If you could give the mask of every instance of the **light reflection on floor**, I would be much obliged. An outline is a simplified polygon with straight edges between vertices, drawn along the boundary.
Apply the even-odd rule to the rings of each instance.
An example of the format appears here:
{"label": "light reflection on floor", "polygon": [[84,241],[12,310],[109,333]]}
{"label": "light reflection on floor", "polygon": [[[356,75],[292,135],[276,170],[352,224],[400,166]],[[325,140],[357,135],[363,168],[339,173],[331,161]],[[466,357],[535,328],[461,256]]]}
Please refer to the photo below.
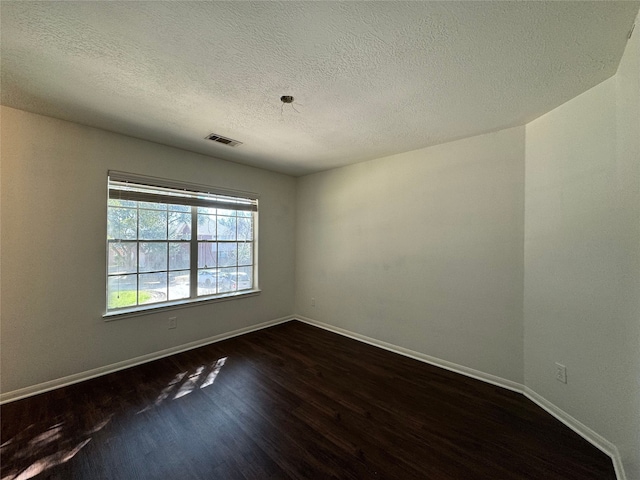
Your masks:
{"label": "light reflection on floor", "polygon": [[16,476],[9,476],[5,478],[13,480],[27,480],[51,468],[62,464],[68,461],[76,455],[92,438],[88,438],[72,448],[60,451],[40,459],[33,463],[25,470],[20,473]]}
{"label": "light reflection on floor", "polygon": [[[112,414],[77,434],[78,430],[70,427],[65,421],[58,421],[53,424],[33,424],[0,445],[0,457],[3,465],[8,468],[3,468],[1,480],[27,480],[55,467],[66,463],[75,456],[92,440],[92,436],[107,426],[113,418]],[[212,385],[229,357],[222,357],[215,362],[176,374],[156,397],[152,403],[137,413],[142,413],[163,403],[184,397],[198,389],[203,389]],[[77,432],[72,434],[67,431]]]}
{"label": "light reflection on floor", "polygon": [[[111,421],[111,416],[89,430],[78,439],[65,436],[65,421],[41,429],[33,424],[0,446],[0,452],[4,462],[10,462],[15,466],[3,475],[1,480],[26,480],[32,478],[49,469],[63,464],[71,459],[86,445],[91,441],[91,436],[105,427]],[[28,465],[22,468],[18,465]]]}
{"label": "light reflection on floor", "polygon": [[213,384],[220,371],[225,364],[228,357],[222,357],[215,362],[208,365],[202,365],[191,371],[181,372],[174,377],[161,392],[152,404],[146,407],[138,413],[142,413],[160,405],[162,403],[168,400],[175,400],[185,396],[197,389],[203,389]]}

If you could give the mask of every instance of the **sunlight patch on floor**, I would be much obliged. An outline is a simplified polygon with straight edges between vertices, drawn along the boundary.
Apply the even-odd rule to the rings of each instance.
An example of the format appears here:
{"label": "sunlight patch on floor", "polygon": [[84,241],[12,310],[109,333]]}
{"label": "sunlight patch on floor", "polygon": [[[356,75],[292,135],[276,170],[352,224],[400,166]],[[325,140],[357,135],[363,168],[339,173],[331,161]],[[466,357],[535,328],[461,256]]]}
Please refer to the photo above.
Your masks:
{"label": "sunlight patch on floor", "polygon": [[[99,432],[111,421],[113,413],[105,419],[89,429],[79,436],[73,436],[65,432],[65,427],[70,428],[65,422],[60,422],[48,427],[39,428],[34,423],[14,437],[1,445],[2,462],[16,463],[20,466],[14,468],[3,476],[0,480],[27,480],[69,461],[92,440],[91,436]],[[56,452],[48,453],[57,448]]]}
{"label": "sunlight patch on floor", "polygon": [[176,374],[170,382],[164,387],[160,393],[152,403],[136,413],[139,414],[150,410],[155,407],[157,407],[167,400],[176,400],[186,396],[198,389],[203,389],[210,386],[214,383],[222,368],[229,357],[223,357],[212,363],[195,367],[194,369]]}

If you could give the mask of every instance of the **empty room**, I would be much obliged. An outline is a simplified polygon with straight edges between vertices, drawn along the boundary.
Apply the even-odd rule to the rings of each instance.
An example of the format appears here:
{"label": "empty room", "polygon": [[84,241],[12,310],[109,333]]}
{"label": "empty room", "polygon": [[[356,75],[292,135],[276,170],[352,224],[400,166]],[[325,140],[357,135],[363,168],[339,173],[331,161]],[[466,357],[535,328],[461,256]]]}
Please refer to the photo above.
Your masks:
{"label": "empty room", "polygon": [[640,54],[639,1],[356,1],[352,2],[246,1],[0,1],[0,479],[468,479],[640,480]]}

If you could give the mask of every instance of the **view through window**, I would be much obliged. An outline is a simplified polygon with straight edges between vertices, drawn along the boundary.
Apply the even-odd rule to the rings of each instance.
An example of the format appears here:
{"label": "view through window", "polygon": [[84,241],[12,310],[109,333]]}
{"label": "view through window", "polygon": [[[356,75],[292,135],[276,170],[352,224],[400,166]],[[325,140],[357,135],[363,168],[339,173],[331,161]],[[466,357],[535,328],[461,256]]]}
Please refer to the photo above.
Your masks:
{"label": "view through window", "polygon": [[138,177],[110,172],[109,185],[107,238],[108,259],[107,274],[107,313],[115,313],[171,304],[240,294],[257,290],[256,237],[257,199],[213,193],[206,187],[186,185],[181,189],[175,187],[173,182],[153,180],[143,183]]}

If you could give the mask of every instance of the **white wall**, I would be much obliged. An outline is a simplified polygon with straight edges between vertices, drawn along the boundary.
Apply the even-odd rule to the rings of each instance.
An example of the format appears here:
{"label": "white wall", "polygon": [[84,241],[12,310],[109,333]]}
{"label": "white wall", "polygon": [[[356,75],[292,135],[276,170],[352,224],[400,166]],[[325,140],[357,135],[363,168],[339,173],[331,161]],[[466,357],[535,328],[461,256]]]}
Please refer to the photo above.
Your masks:
{"label": "white wall", "polygon": [[625,429],[617,443],[625,463],[625,469],[628,480],[640,480],[640,30],[640,13],[636,19],[636,31],[628,45],[616,75],[617,87],[617,158],[622,204],[624,247],[626,254],[624,291],[620,293],[624,304],[621,315],[628,329],[628,334],[620,347],[627,353],[622,365],[622,376],[626,386],[622,388],[630,403],[630,410],[626,418]]}
{"label": "white wall", "polygon": [[[525,263],[524,325],[525,331],[525,382],[527,386],[616,445],[622,454],[628,479],[640,479],[640,396],[639,392],[640,364],[640,175],[640,69],[638,65],[640,35],[636,32],[625,53],[617,75],[532,122],[526,126]],[[567,365],[568,383],[563,385],[554,379],[555,361]]]}
{"label": "white wall", "polygon": [[[1,343],[2,391],[7,392],[110,364],[291,314],[293,309],[295,178],[232,163],[59,120],[2,107],[1,262]],[[107,322],[101,316],[105,309],[105,261],[107,173],[109,169],[118,170],[258,193],[260,197],[259,242],[261,295],[254,297],[191,307],[170,312],[178,317],[178,329],[168,330],[166,312]]]}
{"label": "white wall", "polygon": [[[296,312],[322,322],[519,383],[523,380],[523,332],[522,328],[524,187],[524,126],[367,162],[300,178],[298,183],[296,227]],[[317,303],[311,307],[312,296]]]}

